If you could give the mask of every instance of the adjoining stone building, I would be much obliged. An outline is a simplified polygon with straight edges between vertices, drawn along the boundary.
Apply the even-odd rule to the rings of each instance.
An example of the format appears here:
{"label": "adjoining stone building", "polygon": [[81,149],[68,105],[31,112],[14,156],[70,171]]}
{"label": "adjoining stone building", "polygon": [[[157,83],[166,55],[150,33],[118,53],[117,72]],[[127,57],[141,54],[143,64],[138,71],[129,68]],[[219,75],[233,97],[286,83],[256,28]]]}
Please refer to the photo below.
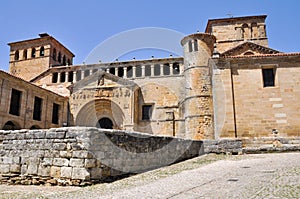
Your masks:
{"label": "adjoining stone building", "polygon": [[[159,59],[139,60],[83,65],[72,65],[73,54],[65,47],[48,34],[42,34],[38,39],[10,43],[10,72],[36,85],[58,94],[69,98],[69,116],[66,123],[70,126],[91,126],[138,131],[148,133],[196,139],[215,139],[223,137],[256,137],[271,136],[275,133],[284,136],[300,136],[300,105],[297,100],[300,96],[300,53],[283,53],[268,47],[268,41],[265,22],[267,15],[208,20],[205,32],[188,35],[182,39],[183,57],[172,57]],[[28,59],[23,59],[25,50],[40,53]]]}
{"label": "adjoining stone building", "polygon": [[33,84],[14,76],[0,70],[0,106],[0,123],[1,129],[7,130],[24,129],[45,129],[53,127],[59,127],[64,125],[64,123],[67,123],[68,107],[68,98],[64,97],[45,89],[39,87]]}

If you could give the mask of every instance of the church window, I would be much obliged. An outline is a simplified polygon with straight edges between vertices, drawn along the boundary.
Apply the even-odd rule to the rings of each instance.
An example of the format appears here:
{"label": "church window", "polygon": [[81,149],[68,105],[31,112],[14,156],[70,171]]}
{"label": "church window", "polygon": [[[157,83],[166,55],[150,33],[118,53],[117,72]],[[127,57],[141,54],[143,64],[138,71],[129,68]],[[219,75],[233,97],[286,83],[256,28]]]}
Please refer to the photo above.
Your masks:
{"label": "church window", "polygon": [[263,81],[263,86],[266,87],[274,87],[275,85],[275,68],[264,68],[262,69]]}
{"label": "church window", "polygon": [[180,68],[178,63],[173,63],[173,74],[176,75],[180,73]]}
{"label": "church window", "polygon": [[63,59],[63,65],[66,65],[66,56],[64,54]]}
{"label": "church window", "polygon": [[15,51],[15,59],[16,61],[19,60],[19,51],[17,51],[19,50]]}
{"label": "church window", "polygon": [[52,56],[53,60],[57,61],[56,60],[56,55],[57,57],[56,53],[56,49],[54,47],[53,51],[53,55]]}
{"label": "church window", "polygon": [[60,105],[59,105],[55,103],[53,103],[52,116],[52,123],[54,124],[58,124],[59,120],[59,113]]}
{"label": "church window", "polygon": [[152,111],[152,105],[143,105],[142,108],[142,120],[149,120],[151,119]]}
{"label": "church window", "polygon": [[35,120],[41,121],[42,105],[42,99],[38,97],[35,97],[34,102],[33,118]]}
{"label": "church window", "polygon": [[141,66],[136,66],[136,77],[141,77],[142,75],[142,70]]}
{"label": "church window", "polygon": [[73,71],[70,71],[68,74],[68,82],[73,82],[74,77],[72,76],[74,76]]}
{"label": "church window", "polygon": [[194,41],[194,51],[198,51],[198,43],[196,39]]}
{"label": "church window", "polygon": [[154,67],[154,76],[159,76],[160,74],[160,64],[155,64]]}
{"label": "church window", "polygon": [[58,56],[58,62],[61,63],[61,53],[59,51]]}
{"label": "church window", "polygon": [[125,68],[121,67],[119,68],[118,69],[118,77],[123,77],[124,75],[124,69]]}
{"label": "church window", "polygon": [[27,58],[27,49],[23,50],[23,59],[26,60]]}
{"label": "church window", "polygon": [[18,116],[20,115],[20,111],[21,103],[22,92],[18,90],[14,89],[12,89],[11,94],[10,106],[9,113],[10,114]]}
{"label": "church window", "polygon": [[40,49],[40,56],[44,56],[45,55],[45,51],[43,45]]}
{"label": "church window", "polygon": [[58,79],[58,73],[53,73],[52,76],[52,83],[57,83]]}
{"label": "church window", "polygon": [[151,65],[145,65],[145,74],[146,78],[147,76],[151,76]]}
{"label": "church window", "polygon": [[193,51],[192,46],[192,41],[190,41],[188,42],[189,52],[192,52]]}
{"label": "church window", "polygon": [[127,69],[127,76],[128,78],[132,78],[133,76],[133,67],[132,66],[128,66]]}
{"label": "church window", "polygon": [[65,82],[66,80],[65,76],[65,72],[61,72],[60,75],[60,82]]}
{"label": "church window", "polygon": [[170,67],[168,63],[167,63],[163,65],[163,74],[166,75],[170,75]]}
{"label": "church window", "polygon": [[31,50],[31,58],[35,58],[36,56],[36,50],[37,49],[33,48]]}

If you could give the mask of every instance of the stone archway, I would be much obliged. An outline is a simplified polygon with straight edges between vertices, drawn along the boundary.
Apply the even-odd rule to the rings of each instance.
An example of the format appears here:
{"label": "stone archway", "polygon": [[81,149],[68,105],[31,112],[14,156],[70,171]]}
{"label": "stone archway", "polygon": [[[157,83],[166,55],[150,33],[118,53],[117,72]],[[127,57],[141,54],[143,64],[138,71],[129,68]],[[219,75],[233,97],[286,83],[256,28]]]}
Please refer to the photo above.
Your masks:
{"label": "stone archway", "polygon": [[124,114],[120,107],[117,104],[110,100],[98,99],[99,100],[94,100],[89,102],[83,106],[75,117],[75,125],[82,126],[99,127],[98,123],[102,118],[106,118],[112,121],[112,128],[117,129],[122,129],[123,125],[124,118]]}
{"label": "stone archway", "polygon": [[5,123],[2,129],[5,130],[20,130],[21,128],[19,124],[15,122],[11,121],[9,121]]}
{"label": "stone archway", "polygon": [[100,128],[109,129],[113,129],[114,124],[113,124],[112,120],[106,117],[102,117],[104,118],[99,119],[97,123],[96,127]]}

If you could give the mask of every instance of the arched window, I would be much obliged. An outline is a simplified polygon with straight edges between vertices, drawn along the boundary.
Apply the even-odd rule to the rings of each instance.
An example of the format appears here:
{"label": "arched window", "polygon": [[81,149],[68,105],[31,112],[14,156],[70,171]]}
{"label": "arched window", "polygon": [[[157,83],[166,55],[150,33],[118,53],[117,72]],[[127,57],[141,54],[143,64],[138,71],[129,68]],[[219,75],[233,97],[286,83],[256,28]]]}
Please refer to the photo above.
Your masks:
{"label": "arched window", "polygon": [[53,60],[57,61],[56,60],[56,55],[57,57],[56,53],[56,49],[54,47],[53,52],[53,56],[52,54]]}
{"label": "arched window", "polygon": [[31,58],[35,58],[36,56],[36,50],[37,49],[33,48],[31,50]]}
{"label": "arched window", "polygon": [[173,74],[176,75],[180,73],[180,67],[178,63],[173,63]]}
{"label": "arched window", "polygon": [[58,56],[58,62],[61,63],[61,53],[59,51]]}
{"label": "arched window", "polygon": [[64,54],[63,59],[63,65],[66,65],[66,56]]}
{"label": "arched window", "polygon": [[40,49],[40,56],[44,56],[45,54],[44,48],[43,45]]}
{"label": "arched window", "polygon": [[249,52],[244,53],[244,55],[254,55],[254,53],[249,51]]}
{"label": "arched window", "polygon": [[26,60],[27,58],[27,49],[23,50],[23,59]]}
{"label": "arched window", "polygon": [[17,51],[19,50],[15,51],[15,55],[14,59],[17,60],[19,60],[19,51]]}
{"label": "arched window", "polygon": [[67,65],[71,65],[71,62],[69,58],[67,61]]}
{"label": "arched window", "polygon": [[250,32],[248,24],[246,24],[246,23],[242,25],[243,31],[243,39],[249,39],[250,37]]}
{"label": "arched window", "polygon": [[163,65],[163,75],[170,75],[170,65],[167,63]]}
{"label": "arched window", "polygon": [[193,51],[192,46],[192,41],[190,41],[188,42],[189,52],[192,52]]}

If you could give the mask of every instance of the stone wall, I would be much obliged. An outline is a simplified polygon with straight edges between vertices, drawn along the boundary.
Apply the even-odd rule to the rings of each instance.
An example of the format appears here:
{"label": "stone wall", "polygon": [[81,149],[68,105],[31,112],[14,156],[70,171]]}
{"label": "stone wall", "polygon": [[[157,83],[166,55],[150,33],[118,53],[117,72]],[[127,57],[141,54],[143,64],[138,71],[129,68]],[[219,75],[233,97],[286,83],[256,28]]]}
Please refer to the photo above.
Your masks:
{"label": "stone wall", "polygon": [[41,184],[64,185],[84,185],[109,180],[116,177],[133,173],[137,173],[171,164],[178,161],[197,156],[203,153],[202,142],[168,137],[155,136],[129,132],[83,127],[71,127],[46,130],[29,130],[7,131],[0,131],[0,179],[1,183],[14,184],[32,184],[36,185]]}

